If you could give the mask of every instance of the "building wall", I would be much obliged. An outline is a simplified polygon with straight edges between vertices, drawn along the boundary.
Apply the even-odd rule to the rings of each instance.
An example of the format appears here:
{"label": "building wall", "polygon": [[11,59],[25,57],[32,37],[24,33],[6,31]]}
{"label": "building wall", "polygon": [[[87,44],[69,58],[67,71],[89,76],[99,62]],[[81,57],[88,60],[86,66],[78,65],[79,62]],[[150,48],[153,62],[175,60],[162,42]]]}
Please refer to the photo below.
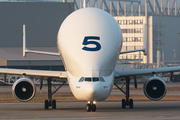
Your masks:
{"label": "building wall", "polygon": [[0,59],[0,66],[7,66],[7,61],[5,59],[1,58]]}
{"label": "building wall", "polygon": [[22,28],[23,24],[26,24],[26,30],[27,46],[36,47],[53,47],[57,46],[56,40],[58,31],[59,28],[64,19],[73,11],[73,6],[71,3],[51,2],[0,2],[0,17],[1,15],[0,24],[0,47],[21,47],[22,45]]}
{"label": "building wall", "polygon": [[[180,32],[180,17],[170,16],[152,16],[153,18],[153,62],[156,63],[157,61],[157,45],[158,39],[161,38],[161,54],[164,52],[164,60],[167,61],[174,61],[174,54],[173,49],[175,49],[176,55],[175,61],[180,61],[180,35],[176,34]],[[161,35],[158,35],[158,30],[160,31]],[[179,35],[179,39],[178,41],[178,37]],[[162,60],[162,56],[161,56],[161,60]],[[159,36],[161,37],[158,38],[158,36]],[[158,27],[159,25],[159,29]],[[179,52],[178,50],[179,48]],[[178,58],[179,56],[179,60]]]}
{"label": "building wall", "polygon": [[[144,47],[144,31],[145,17],[143,16],[133,16],[121,17],[117,16],[119,17],[114,17],[117,21],[119,24],[122,31],[123,37],[123,43],[122,50],[120,51],[125,51],[129,50],[140,49]],[[119,59],[127,59],[130,63],[139,62],[139,52],[133,52],[135,53],[130,53],[121,55],[120,54]],[[140,56],[142,64],[143,63],[146,63],[146,58],[145,60],[144,56],[142,51]]]}
{"label": "building wall", "polygon": [[[180,61],[180,34],[176,34],[180,32],[180,17],[170,16],[157,16],[153,15],[155,16],[148,16],[148,26],[147,24],[148,30],[148,41],[147,43],[148,49],[149,63],[156,63],[157,61],[157,50],[159,49],[161,52],[161,62],[163,59],[163,55],[162,55],[164,52],[164,61],[176,61],[174,62]],[[120,16],[122,17],[115,17],[121,28],[123,33],[123,45],[122,50],[123,51],[136,49],[132,47],[139,46],[143,46],[144,38],[144,31],[143,27],[145,23],[145,17],[143,16],[130,16],[124,17]],[[119,58],[122,59],[127,60],[132,63],[134,62],[138,62],[139,52],[135,52],[137,53],[131,53],[120,55]],[[134,20],[132,21],[139,20],[143,20],[143,24],[131,24],[123,23],[121,22],[126,22],[130,20]],[[124,38],[129,38],[132,37],[141,37],[142,39],[141,41],[137,42],[131,40],[127,41],[127,39],[125,40]],[[143,52],[141,52],[141,63],[146,63],[147,59],[147,57],[143,55]],[[132,32],[126,29],[142,29],[142,32],[138,33]],[[174,53],[173,48],[175,51],[175,56],[174,58]],[[130,45],[130,49],[126,49],[129,47]],[[129,57],[129,56],[133,56],[134,57]],[[136,58],[136,59],[133,58],[137,57]]]}

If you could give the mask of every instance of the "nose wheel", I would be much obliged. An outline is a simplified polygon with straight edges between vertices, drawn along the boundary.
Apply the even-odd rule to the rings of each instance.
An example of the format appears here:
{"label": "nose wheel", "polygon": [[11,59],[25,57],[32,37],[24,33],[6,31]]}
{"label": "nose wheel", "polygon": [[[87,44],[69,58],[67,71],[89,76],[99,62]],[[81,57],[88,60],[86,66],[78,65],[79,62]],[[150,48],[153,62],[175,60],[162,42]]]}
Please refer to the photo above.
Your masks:
{"label": "nose wheel", "polygon": [[87,104],[86,107],[87,112],[91,112],[89,111],[95,112],[96,110],[96,104]]}

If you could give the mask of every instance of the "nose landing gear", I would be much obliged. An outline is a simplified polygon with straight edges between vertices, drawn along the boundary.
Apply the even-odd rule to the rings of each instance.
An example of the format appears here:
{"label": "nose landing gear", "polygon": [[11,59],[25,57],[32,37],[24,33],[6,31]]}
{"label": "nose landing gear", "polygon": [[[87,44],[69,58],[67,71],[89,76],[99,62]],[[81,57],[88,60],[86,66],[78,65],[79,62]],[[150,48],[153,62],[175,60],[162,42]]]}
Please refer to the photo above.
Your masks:
{"label": "nose landing gear", "polygon": [[88,103],[86,106],[86,108],[87,112],[91,112],[89,111],[95,112],[96,110],[96,105],[93,101],[93,103]]}

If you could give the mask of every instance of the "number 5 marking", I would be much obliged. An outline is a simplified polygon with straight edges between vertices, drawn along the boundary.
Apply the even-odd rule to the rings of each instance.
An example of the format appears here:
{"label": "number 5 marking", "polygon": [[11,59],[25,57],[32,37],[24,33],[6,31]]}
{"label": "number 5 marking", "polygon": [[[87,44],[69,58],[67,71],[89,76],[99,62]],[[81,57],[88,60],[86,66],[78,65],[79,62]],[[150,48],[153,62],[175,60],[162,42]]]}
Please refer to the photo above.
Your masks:
{"label": "number 5 marking", "polygon": [[81,44],[86,45],[93,44],[97,46],[95,48],[91,48],[84,46],[82,49],[86,51],[97,51],[101,49],[101,46],[98,42],[94,41],[88,41],[91,39],[96,40],[100,40],[100,37],[92,36],[87,36],[86,38],[85,36],[83,43]]}

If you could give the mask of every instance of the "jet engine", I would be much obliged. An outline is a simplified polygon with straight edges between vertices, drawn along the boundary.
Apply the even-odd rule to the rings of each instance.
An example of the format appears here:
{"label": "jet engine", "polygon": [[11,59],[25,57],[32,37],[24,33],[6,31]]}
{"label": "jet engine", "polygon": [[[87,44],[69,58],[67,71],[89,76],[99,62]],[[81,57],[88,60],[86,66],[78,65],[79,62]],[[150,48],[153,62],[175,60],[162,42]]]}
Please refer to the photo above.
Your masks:
{"label": "jet engine", "polygon": [[155,77],[152,77],[145,81],[147,82],[144,83],[143,90],[144,88],[144,93],[146,96],[147,97],[152,100],[156,101],[157,100],[158,100],[162,99],[166,94],[167,90],[166,82],[165,84],[164,80],[159,77],[153,76]]}
{"label": "jet engine", "polygon": [[12,91],[13,96],[18,100],[24,102],[26,102],[30,100],[34,97],[36,92],[36,88],[33,82],[30,80],[26,78],[22,78],[20,79],[19,79],[13,84]]}

